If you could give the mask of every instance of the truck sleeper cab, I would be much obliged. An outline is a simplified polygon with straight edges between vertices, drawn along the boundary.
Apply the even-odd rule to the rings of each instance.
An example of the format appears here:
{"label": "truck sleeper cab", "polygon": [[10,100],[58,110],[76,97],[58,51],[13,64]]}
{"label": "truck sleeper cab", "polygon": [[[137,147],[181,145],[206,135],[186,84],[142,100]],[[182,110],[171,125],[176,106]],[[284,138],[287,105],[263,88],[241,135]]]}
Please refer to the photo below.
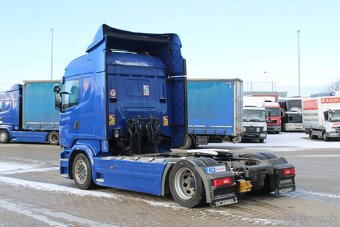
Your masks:
{"label": "truck sleeper cab", "polygon": [[[227,164],[234,157],[227,153],[210,152],[177,153],[171,152],[171,148],[177,148],[182,146],[187,133],[186,82],[185,62],[180,53],[181,44],[178,36],[174,34],[156,34],[136,33],[119,30],[103,25],[97,33],[92,44],[87,48],[87,54],[76,59],[69,64],[62,80],[62,87],[55,86],[55,106],[60,112],[60,130],[62,151],[60,155],[60,175],[73,179],[80,189],[90,189],[98,185],[159,195],[171,193],[176,202],[185,207],[194,207],[207,203],[213,206],[219,206],[236,203],[238,188],[244,193],[251,190],[251,182],[257,180],[257,190],[264,187],[265,178],[257,176],[262,172],[278,176],[270,184],[277,185],[282,177],[273,172],[274,165],[259,165],[264,161],[245,162],[259,158],[235,156],[236,161],[233,165],[253,166],[251,174],[246,171],[237,176]],[[281,161],[277,169],[293,168],[288,162]],[[293,183],[287,190],[295,190]],[[279,189],[279,186],[273,186],[270,190]],[[289,178],[294,181],[294,173]]]}

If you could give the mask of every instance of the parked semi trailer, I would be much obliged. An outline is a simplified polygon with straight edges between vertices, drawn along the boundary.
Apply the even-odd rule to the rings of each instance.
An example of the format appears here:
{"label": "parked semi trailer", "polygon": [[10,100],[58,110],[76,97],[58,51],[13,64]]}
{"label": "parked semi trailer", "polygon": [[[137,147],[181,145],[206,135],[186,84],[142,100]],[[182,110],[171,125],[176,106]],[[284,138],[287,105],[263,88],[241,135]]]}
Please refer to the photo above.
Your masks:
{"label": "parked semi trailer", "polygon": [[197,79],[193,80],[188,80],[187,86],[188,100],[188,134],[186,138],[185,149],[193,148],[199,145],[205,145],[209,143],[220,143],[225,140],[233,142],[238,142],[241,140],[242,130],[242,99],[243,95],[242,86],[242,80],[238,79]]}
{"label": "parked semi trailer", "polygon": [[302,112],[303,120],[303,125],[307,133],[311,139],[322,138],[326,141],[332,138],[340,138],[340,96],[327,96],[325,97],[318,97],[306,99],[303,100]]}
{"label": "parked semi trailer", "polygon": [[177,34],[159,34],[137,33],[120,30],[102,25],[88,48],[86,54],[72,61],[67,67],[62,80],[62,86],[55,86],[55,105],[60,111],[60,130],[62,151],[60,155],[60,171],[63,176],[73,178],[76,185],[82,189],[89,189],[97,185],[148,193],[161,196],[171,193],[174,199],[182,206],[191,208],[203,204],[219,206],[236,203],[238,194],[251,191],[267,193],[274,191],[278,194],[295,190],[295,170],[293,165],[287,162],[285,158],[278,158],[269,153],[237,154],[222,150],[196,150],[188,152],[181,150],[174,152],[170,149],[182,146],[187,133],[186,82],[186,65],[181,53],[181,43]]}
{"label": "parked semi trailer", "polygon": [[54,106],[54,98],[53,87],[60,81],[24,81],[24,85],[18,84],[14,85],[11,89],[0,93],[0,143],[15,142],[42,143],[59,144],[59,113]]}

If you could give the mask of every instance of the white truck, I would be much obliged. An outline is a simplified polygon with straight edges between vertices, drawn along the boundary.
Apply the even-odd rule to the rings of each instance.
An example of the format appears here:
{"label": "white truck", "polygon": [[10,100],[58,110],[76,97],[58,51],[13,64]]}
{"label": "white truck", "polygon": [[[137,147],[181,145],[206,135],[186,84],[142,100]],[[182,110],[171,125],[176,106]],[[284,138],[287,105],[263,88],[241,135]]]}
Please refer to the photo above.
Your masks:
{"label": "white truck", "polygon": [[265,101],[264,97],[260,97],[244,96],[243,99],[243,131],[242,140],[259,140],[260,143],[263,143],[267,136],[267,135],[266,112],[264,107]]}
{"label": "white truck", "polygon": [[340,97],[334,96],[328,96],[326,97],[318,97],[306,99],[303,100],[302,110],[303,124],[306,134],[309,134],[310,139],[322,138],[326,141],[332,138],[340,138]]}

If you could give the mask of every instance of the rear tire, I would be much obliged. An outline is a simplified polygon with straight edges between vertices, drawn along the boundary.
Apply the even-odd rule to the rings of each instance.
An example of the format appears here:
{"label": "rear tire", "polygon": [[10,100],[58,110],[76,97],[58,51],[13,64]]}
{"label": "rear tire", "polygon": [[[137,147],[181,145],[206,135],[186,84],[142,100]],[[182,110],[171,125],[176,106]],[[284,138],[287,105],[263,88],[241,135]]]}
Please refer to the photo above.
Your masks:
{"label": "rear tire", "polygon": [[5,130],[0,130],[0,143],[8,143],[10,141],[10,137],[8,132]]}
{"label": "rear tire", "polygon": [[312,130],[310,130],[309,133],[309,138],[312,139],[316,139],[316,138],[315,134],[314,136]]}
{"label": "rear tire", "polygon": [[78,188],[86,190],[94,188],[95,184],[92,178],[92,171],[90,163],[87,157],[87,156],[82,153],[78,153],[74,159],[72,166],[72,174],[74,181]]}
{"label": "rear tire", "polygon": [[59,143],[59,133],[56,131],[52,131],[48,133],[47,139],[48,143],[52,145],[58,145]]}
{"label": "rear tire", "polygon": [[269,152],[261,152],[260,154],[264,156],[269,160],[271,159],[275,159],[278,157],[273,154]]}
{"label": "rear tire", "polygon": [[201,176],[199,174],[195,169],[193,164],[185,160],[183,160],[176,163],[173,167],[171,171],[169,180],[170,180],[169,184],[171,193],[175,201],[180,205],[184,207],[191,208],[199,206],[205,202],[205,192]]}

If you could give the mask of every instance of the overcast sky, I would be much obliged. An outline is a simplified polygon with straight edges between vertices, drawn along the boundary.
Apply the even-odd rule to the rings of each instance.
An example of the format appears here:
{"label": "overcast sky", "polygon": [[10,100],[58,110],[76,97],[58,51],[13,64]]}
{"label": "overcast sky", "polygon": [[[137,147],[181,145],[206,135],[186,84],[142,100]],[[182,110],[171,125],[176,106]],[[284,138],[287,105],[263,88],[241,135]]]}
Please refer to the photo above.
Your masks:
{"label": "overcast sky", "polygon": [[306,95],[325,90],[330,83],[340,78],[340,1],[287,0],[283,1],[273,0],[221,0],[209,1],[191,0],[153,1],[149,0],[137,1],[128,0],[120,1],[109,0],[105,1],[67,0],[49,1],[36,0],[26,1],[13,0],[1,2],[0,25],[1,32],[0,41],[0,90],[4,90],[16,83],[20,83],[24,80],[42,80],[51,78],[51,28],[54,28],[53,79],[61,79],[64,69],[71,60],[85,53],[85,49],[91,42],[98,28],[104,23],[116,28],[138,32],[163,33],[178,33],[183,43],[182,53],[187,60],[188,77],[237,78],[243,79],[247,91],[251,82],[266,82],[253,87],[259,90],[269,90],[273,81],[275,90],[286,91],[291,95],[298,95],[298,41],[297,30],[301,30],[300,37],[301,67],[301,94]]}

